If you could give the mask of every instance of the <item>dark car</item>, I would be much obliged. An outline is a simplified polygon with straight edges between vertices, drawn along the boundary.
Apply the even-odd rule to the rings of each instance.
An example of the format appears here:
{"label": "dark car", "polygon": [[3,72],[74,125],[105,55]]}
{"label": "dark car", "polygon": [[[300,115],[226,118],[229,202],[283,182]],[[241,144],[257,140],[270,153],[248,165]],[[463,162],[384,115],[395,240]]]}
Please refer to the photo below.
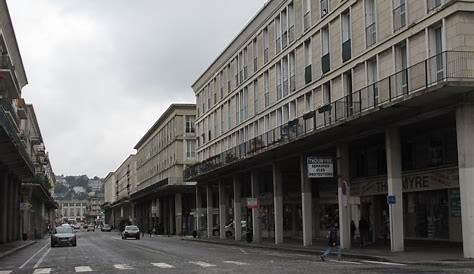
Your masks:
{"label": "dark car", "polygon": [[77,241],[76,236],[72,227],[70,226],[58,226],[60,227],[56,227],[51,236],[51,247],[60,246],[77,246]]}
{"label": "dark car", "polygon": [[106,224],[105,224],[101,227],[101,231],[104,232],[110,232],[112,231],[112,227],[110,225]]}
{"label": "dark car", "polygon": [[130,238],[134,238],[138,240],[140,239],[140,232],[138,227],[134,225],[127,225],[129,226],[125,226],[125,228],[123,232],[122,233],[122,239],[126,239],[130,237]]}

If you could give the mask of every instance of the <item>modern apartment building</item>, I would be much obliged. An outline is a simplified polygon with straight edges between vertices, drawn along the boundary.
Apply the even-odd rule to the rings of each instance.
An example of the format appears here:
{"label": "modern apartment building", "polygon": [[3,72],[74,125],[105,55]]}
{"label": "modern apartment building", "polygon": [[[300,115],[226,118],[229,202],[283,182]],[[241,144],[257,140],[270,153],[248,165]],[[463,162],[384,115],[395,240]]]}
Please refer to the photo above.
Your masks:
{"label": "modern apartment building", "polygon": [[22,89],[28,82],[7,5],[5,0],[0,0],[0,7],[0,140],[0,244],[30,238],[40,237],[47,231],[47,225],[55,218],[52,213],[57,206],[51,195],[51,189],[54,183],[51,166],[45,149],[33,107],[25,103],[22,97]]}
{"label": "modern apartment building", "polygon": [[471,197],[474,190],[474,153],[473,149],[474,131],[473,67],[474,63],[474,5],[473,1],[439,0],[342,0],[273,0],[268,2],[202,74],[192,86],[196,95],[197,109],[196,127],[198,164],[185,169],[185,181],[197,181],[196,208],[207,208],[207,230],[210,237],[214,228],[213,208],[218,204],[220,237],[226,238],[224,227],[231,218],[235,221],[235,240],[241,240],[240,220],[247,220],[247,225],[252,227],[254,241],[270,238],[278,244],[288,237],[300,239],[303,245],[311,245],[313,240],[324,236],[331,225],[339,223],[342,248],[351,247],[350,222],[357,224],[362,219],[369,223],[369,241],[376,242],[389,238],[391,251],[402,251],[411,240],[459,242],[463,244],[465,257],[474,258],[474,203]]}
{"label": "modern apartment building", "polygon": [[196,108],[194,104],[173,104],[159,117],[156,122],[140,140],[135,147],[137,151],[137,191],[132,195],[136,216],[136,222],[145,232],[154,228],[158,233],[171,234],[189,234],[193,229],[194,219],[190,213],[194,207],[194,197],[193,184],[183,181],[183,169],[187,166],[195,163],[195,151],[196,141],[194,124]]}
{"label": "modern apartment building", "polygon": [[121,222],[125,222],[130,223],[134,222],[134,214],[133,210],[134,208],[131,202],[131,195],[136,191],[137,183],[137,174],[136,155],[133,154],[128,156],[122,164],[114,172],[110,172],[104,180],[104,201],[103,208],[105,212],[105,223],[119,227]]}

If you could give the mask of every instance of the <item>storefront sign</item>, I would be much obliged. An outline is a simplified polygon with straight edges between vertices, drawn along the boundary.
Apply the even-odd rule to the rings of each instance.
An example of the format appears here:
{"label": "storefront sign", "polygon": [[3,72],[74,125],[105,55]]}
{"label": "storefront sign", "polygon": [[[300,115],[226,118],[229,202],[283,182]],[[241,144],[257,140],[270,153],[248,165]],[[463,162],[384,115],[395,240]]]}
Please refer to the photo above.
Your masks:
{"label": "storefront sign", "polygon": [[315,157],[309,156],[311,157],[307,157],[307,162],[308,178],[330,178],[334,176],[333,172],[333,163],[332,158],[326,157]]}
{"label": "storefront sign", "polygon": [[258,199],[256,198],[247,198],[247,208],[251,209],[254,208],[258,208]]}
{"label": "storefront sign", "polygon": [[[407,173],[402,175],[403,192],[413,192],[431,190],[453,188],[459,187],[459,183],[458,168],[448,168],[446,169],[442,169],[419,172]],[[351,185],[352,185],[351,191],[354,196],[365,196],[386,194],[388,189],[387,186],[387,178],[385,177],[370,178],[357,180],[353,180]]]}

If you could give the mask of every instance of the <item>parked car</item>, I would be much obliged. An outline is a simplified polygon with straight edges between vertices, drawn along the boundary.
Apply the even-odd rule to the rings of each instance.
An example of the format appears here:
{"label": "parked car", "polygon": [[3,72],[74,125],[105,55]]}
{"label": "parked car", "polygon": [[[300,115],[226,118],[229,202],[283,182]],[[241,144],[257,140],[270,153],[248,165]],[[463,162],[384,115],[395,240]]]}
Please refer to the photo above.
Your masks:
{"label": "parked car", "polygon": [[112,227],[110,225],[106,224],[105,224],[101,227],[101,231],[104,232],[110,232],[112,231]]}
{"label": "parked car", "polygon": [[72,225],[73,229],[78,230],[80,230],[80,224],[74,224]]}
{"label": "parked car", "polygon": [[51,236],[51,247],[60,246],[77,246],[77,239],[75,234],[74,231],[71,226],[63,226],[65,225],[56,227]]}
{"label": "parked car", "polygon": [[85,231],[89,232],[90,231],[95,232],[95,225],[91,224],[90,224],[88,225],[87,226],[87,230]]}
{"label": "parked car", "polygon": [[140,233],[139,228],[135,225],[127,225],[123,231],[122,234],[122,239],[124,239],[124,240],[130,237],[131,238],[136,238],[138,241],[140,238]]}

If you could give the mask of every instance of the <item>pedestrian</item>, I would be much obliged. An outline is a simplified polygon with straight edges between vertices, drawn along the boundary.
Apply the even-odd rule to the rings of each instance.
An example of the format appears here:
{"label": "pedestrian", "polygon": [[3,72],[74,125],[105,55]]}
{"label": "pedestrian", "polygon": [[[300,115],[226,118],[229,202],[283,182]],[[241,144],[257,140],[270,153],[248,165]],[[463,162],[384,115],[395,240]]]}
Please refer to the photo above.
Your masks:
{"label": "pedestrian", "polygon": [[154,226],[152,229],[152,235],[156,234],[156,229]]}
{"label": "pedestrian", "polygon": [[340,241],[339,241],[337,225],[335,224],[330,226],[331,227],[327,237],[328,239],[328,247],[326,250],[320,257],[322,261],[325,261],[325,257],[326,258],[334,248],[337,254],[338,260],[341,260],[341,256]]}
{"label": "pedestrian", "polygon": [[359,225],[360,243],[360,247],[362,247],[366,246],[368,242],[369,226],[368,222],[363,218],[359,220]]}
{"label": "pedestrian", "polygon": [[152,235],[152,229],[150,228],[148,230],[149,236],[151,239]]}
{"label": "pedestrian", "polygon": [[351,220],[351,244],[354,240],[354,239],[356,228],[355,224],[353,220]]}

